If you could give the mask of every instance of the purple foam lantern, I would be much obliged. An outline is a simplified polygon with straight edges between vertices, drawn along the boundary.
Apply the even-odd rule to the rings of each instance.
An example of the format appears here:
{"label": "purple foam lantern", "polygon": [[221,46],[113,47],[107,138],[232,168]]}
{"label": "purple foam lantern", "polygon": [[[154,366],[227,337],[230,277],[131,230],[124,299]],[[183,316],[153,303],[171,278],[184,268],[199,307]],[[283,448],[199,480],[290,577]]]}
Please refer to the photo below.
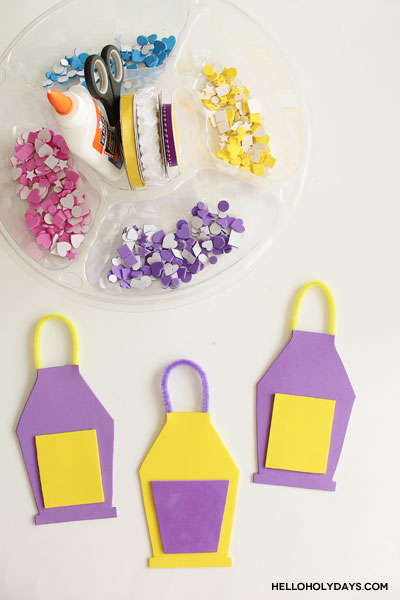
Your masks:
{"label": "purple foam lantern", "polygon": [[[75,329],[71,321],[60,315],[47,315],[38,322],[35,334],[35,362],[37,369],[37,379],[20,418],[17,428],[17,434],[28,473],[39,514],[34,517],[37,525],[50,523],[101,518],[117,517],[116,508],[112,506],[113,472],[114,421],[81,376],[78,364],[78,341]],[[65,434],[71,432],[74,445],[74,434],[83,434],[98,442],[89,446],[89,464],[82,466],[89,469],[88,475],[92,476],[90,469],[94,469],[97,463],[100,467],[100,474],[93,475],[98,491],[96,501],[76,503],[71,499],[69,505],[61,506],[53,500],[46,501],[44,491],[44,476],[49,477],[44,471],[49,465],[40,465],[38,458],[38,439],[47,438],[52,434]],[[51,318],[61,319],[70,328],[74,342],[74,364],[60,367],[41,368],[39,349],[40,332],[44,322]],[[53,476],[49,493],[60,493],[58,487],[62,486],[64,496],[71,498],[67,485],[61,481],[55,481]],[[74,479],[74,470],[83,469],[81,464],[69,464],[72,460],[67,456],[68,465],[71,483]],[[81,493],[76,483],[78,497],[83,498],[86,492]],[[50,465],[53,470],[57,470],[57,465]],[[56,441],[61,438],[56,436]]]}
{"label": "purple foam lantern", "polygon": [[[335,304],[329,288],[321,282],[312,281],[301,288],[296,301],[292,323],[292,335],[289,342],[257,384],[257,428],[258,472],[254,476],[254,483],[270,484],[335,491],[336,483],[333,479],[342,448],[355,396],[353,389],[335,346]],[[330,429],[324,441],[326,451],[326,460],[317,458],[325,467],[312,470],[305,468],[301,470],[286,468],[276,468],[280,459],[282,463],[296,463],[296,448],[289,447],[301,441],[301,435],[279,440],[273,428],[288,413],[278,412],[281,407],[277,403],[277,396],[280,401],[283,394],[287,403],[285,409],[290,411],[291,404],[297,411],[299,406],[307,410],[311,407],[310,417],[314,409],[323,411],[324,416],[327,412],[327,403],[331,403],[333,414],[332,422],[325,425]],[[329,302],[331,317],[329,333],[315,333],[296,329],[299,308],[304,294],[311,286],[318,286],[326,293]],[[274,454],[275,463],[268,461],[268,453]],[[276,451],[276,438],[279,445],[280,457]],[[275,447],[270,448],[273,434]],[[314,453],[321,450],[321,441]],[[305,440],[309,452],[310,440]],[[303,448],[299,447],[298,452],[303,452]],[[309,461],[316,458],[313,454]],[[275,468],[267,465],[273,463]]]}

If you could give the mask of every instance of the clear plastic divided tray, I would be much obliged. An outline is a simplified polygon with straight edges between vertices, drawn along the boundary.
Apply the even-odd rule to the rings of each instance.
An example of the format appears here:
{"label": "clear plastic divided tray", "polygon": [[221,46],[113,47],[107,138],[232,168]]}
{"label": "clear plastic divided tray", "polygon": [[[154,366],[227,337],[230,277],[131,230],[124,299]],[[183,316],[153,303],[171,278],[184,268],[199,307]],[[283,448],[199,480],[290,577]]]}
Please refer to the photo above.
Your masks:
{"label": "clear plastic divided tray", "polygon": [[[115,310],[161,309],[207,297],[247,273],[261,256],[266,253],[289,218],[302,189],[309,156],[309,135],[306,109],[297,80],[285,59],[267,34],[255,21],[231,4],[222,0],[126,1],[73,0],[61,3],[41,16],[19,34],[0,59],[0,108],[0,229],[14,256],[36,277],[66,291],[71,291],[78,299]],[[10,162],[16,138],[22,133],[48,127],[58,132],[42,84],[45,72],[66,55],[71,56],[76,46],[87,52],[99,52],[104,45],[118,41],[134,45],[138,35],[156,33],[159,38],[174,35],[178,42],[162,67],[125,71],[125,84],[121,93],[131,93],[133,89],[168,90],[174,93],[180,160],[180,174],[163,185],[130,191],[126,177],[116,185],[106,182],[90,166],[77,159],[74,164],[87,180],[87,201],[92,211],[90,230],[77,257],[71,262],[54,257],[39,246],[25,223],[26,202],[17,196],[17,183],[12,180]],[[216,265],[209,264],[189,282],[176,289],[164,289],[156,282],[145,290],[125,289],[106,280],[111,261],[121,243],[122,228],[150,223],[165,231],[174,230],[177,220],[190,218],[191,207],[203,200],[212,211],[222,198],[230,202],[230,214],[243,219],[246,229],[239,249],[220,257]],[[208,63],[218,68],[236,66],[241,80],[261,103],[272,154],[278,161],[266,177],[259,177],[229,166],[215,156],[215,142],[199,95],[206,82],[202,69]]]}

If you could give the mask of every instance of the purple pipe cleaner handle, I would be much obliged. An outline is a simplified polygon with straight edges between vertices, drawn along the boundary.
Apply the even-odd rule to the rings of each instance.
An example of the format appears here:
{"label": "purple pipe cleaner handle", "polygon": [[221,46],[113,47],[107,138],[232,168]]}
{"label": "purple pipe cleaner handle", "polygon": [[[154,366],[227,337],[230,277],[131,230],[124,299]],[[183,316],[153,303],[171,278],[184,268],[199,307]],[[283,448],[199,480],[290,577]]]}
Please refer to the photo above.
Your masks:
{"label": "purple pipe cleaner handle", "polygon": [[168,379],[171,371],[176,367],[185,365],[193,368],[197,372],[200,377],[202,385],[203,405],[203,412],[209,412],[209,390],[207,378],[205,373],[200,366],[192,361],[185,359],[180,359],[170,364],[164,371],[161,382],[161,389],[166,410],[166,412],[173,412],[168,389]]}

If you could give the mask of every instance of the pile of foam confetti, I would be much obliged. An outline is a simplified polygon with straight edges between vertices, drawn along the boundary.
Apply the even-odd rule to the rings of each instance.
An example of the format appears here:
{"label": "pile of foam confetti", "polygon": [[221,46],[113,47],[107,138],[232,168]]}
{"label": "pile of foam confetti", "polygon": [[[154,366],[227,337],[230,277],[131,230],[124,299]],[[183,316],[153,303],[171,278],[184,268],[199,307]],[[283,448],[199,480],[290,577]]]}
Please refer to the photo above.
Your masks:
{"label": "pile of foam confetti", "polygon": [[[162,65],[168,57],[176,44],[176,38],[172,35],[158,39],[157,34],[152,34],[148,36],[142,35],[138,35],[136,45],[120,44],[120,52],[124,67],[127,69],[136,69],[146,67],[150,68]],[[83,51],[76,47],[73,54],[74,55],[61,58],[59,62],[53,65],[51,70],[46,71],[45,78],[42,84],[43,87],[52,87],[55,83],[64,84],[69,82],[73,83],[78,81],[83,84],[85,82],[84,73],[84,65],[89,53]]]}
{"label": "pile of foam confetti", "polygon": [[45,74],[46,78],[41,85],[44,87],[50,87],[54,85],[54,83],[65,84],[75,79],[76,82],[78,79],[81,84],[85,81],[84,72],[84,64],[89,54],[86,52],[82,52],[80,49],[76,48],[73,55],[70,57],[66,56],[61,58],[59,62],[53,65],[52,70],[48,70]]}
{"label": "pile of foam confetti", "polygon": [[127,69],[136,69],[141,65],[148,67],[152,67],[161,66],[166,60],[176,44],[176,40],[175,36],[163,37],[160,41],[155,33],[148,36],[142,35],[137,36],[137,45],[133,46],[121,43],[121,57]]}
{"label": "pile of foam confetti", "polygon": [[274,166],[276,159],[272,157],[268,144],[270,139],[266,132],[263,118],[261,114],[261,105],[259,100],[250,96],[250,92],[237,77],[238,73],[236,67],[224,68],[221,73],[216,72],[213,66],[205,65],[202,72],[207,76],[208,83],[201,93],[201,98],[204,106],[209,111],[209,121],[213,129],[218,133],[219,149],[216,156],[233,166],[250,171],[255,175],[263,176]]}
{"label": "pile of foam confetti", "polygon": [[178,288],[181,283],[189,283],[194,275],[202,271],[207,263],[216,264],[219,255],[230,253],[233,249],[239,247],[245,228],[242,220],[229,215],[228,211],[230,207],[228,201],[220,200],[217,212],[210,212],[204,202],[198,202],[192,209],[190,222],[182,219],[177,222],[175,231],[167,233],[150,224],[144,225],[140,228],[135,225],[124,228],[122,235],[123,244],[117,249],[118,255],[111,259],[112,266],[107,275],[109,282],[119,283],[122,288],[144,289],[152,285],[153,281],[159,280],[163,288]]}
{"label": "pile of foam confetti", "polygon": [[70,261],[75,258],[76,252],[81,246],[89,229],[90,211],[85,200],[84,184],[78,171],[73,169],[73,160],[63,136],[56,134],[51,129],[43,129],[24,133],[18,137],[11,160],[12,166],[12,178],[20,183],[18,193],[21,199],[28,202],[29,206],[25,213],[26,224],[36,239],[37,243],[51,253],[63,258],[67,257]]}

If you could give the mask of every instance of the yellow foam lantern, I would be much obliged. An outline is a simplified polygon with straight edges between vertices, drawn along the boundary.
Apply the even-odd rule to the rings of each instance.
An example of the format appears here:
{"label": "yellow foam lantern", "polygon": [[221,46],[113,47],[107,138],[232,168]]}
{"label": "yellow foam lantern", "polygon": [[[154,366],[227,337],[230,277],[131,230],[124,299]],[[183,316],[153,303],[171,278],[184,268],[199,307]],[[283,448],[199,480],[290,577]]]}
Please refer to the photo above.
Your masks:
{"label": "yellow foam lantern", "polygon": [[[232,560],[228,555],[236,501],[239,470],[212,424],[208,410],[208,385],[205,373],[197,364],[187,360],[179,360],[169,365],[163,375],[161,386],[167,415],[166,422],[143,462],[139,471],[145,510],[153,553],[149,561],[149,567],[226,567],[232,565]],[[170,371],[179,365],[188,365],[195,369],[200,376],[203,387],[203,412],[173,412],[167,387]]]}

